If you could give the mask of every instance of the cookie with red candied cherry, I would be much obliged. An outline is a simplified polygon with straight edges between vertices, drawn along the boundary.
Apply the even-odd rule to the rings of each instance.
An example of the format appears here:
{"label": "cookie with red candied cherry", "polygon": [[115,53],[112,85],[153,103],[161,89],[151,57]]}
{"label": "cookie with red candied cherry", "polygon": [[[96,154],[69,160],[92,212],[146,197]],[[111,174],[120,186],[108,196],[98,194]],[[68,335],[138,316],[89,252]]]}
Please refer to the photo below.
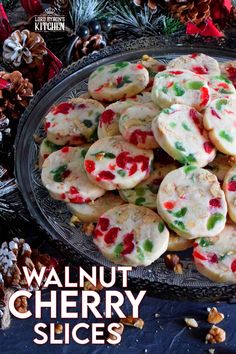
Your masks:
{"label": "cookie with red candied cherry", "polygon": [[93,239],[95,244],[106,258],[114,263],[125,265],[138,266],[148,266],[162,255],[167,249],[169,236],[169,232],[161,218],[153,211],[147,208],[130,204],[124,204],[124,205],[113,208],[103,214],[99,219],[95,230]]}
{"label": "cookie with red candied cherry", "polygon": [[212,99],[222,98],[229,97],[232,95],[236,96],[236,90],[232,82],[228,79],[222,75],[218,76],[211,76],[209,80],[209,84],[211,92],[211,95]]}
{"label": "cookie with red candied cherry", "polygon": [[124,110],[125,110],[133,105],[137,103],[151,103],[151,94],[147,92],[144,92],[140,94],[133,97],[127,98],[128,99],[118,101],[107,106],[105,110],[102,114],[99,121],[97,134],[99,139],[106,137],[118,135],[120,134],[119,127],[119,121],[120,117]]}
{"label": "cookie with red candied cherry", "polygon": [[105,194],[105,190],[94,184],[89,180],[84,169],[84,157],[87,151],[88,150],[81,147],[63,147],[63,148],[50,154],[43,163],[41,177],[43,185],[44,185],[54,199],[74,203],[87,203],[100,197]]}
{"label": "cookie with red candied cherry", "polygon": [[228,155],[236,155],[236,98],[230,97],[232,98],[220,98],[212,101],[208,108],[206,110],[204,114],[203,123],[205,128],[209,133],[209,137],[212,142],[217,149],[221,152]]}
{"label": "cookie with red candied cherry", "polygon": [[145,89],[145,91],[151,91],[153,85],[154,79],[157,73],[165,70],[166,69],[166,65],[163,63],[154,58],[147,55],[143,55],[142,60],[139,62],[148,70],[149,74],[149,81],[148,85]]}
{"label": "cookie with red candied cherry", "polygon": [[84,165],[89,179],[94,183],[107,190],[122,189],[134,187],[149,175],[153,158],[153,154],[152,150],[148,150],[140,149],[124,140],[122,136],[114,136],[101,139],[94,143],[89,149],[85,157]]}
{"label": "cookie with red candied cherry", "polygon": [[224,182],[223,181],[227,172],[229,171],[230,167],[230,166],[228,162],[228,156],[223,154],[219,152],[217,152],[217,154],[214,160],[206,166],[206,170],[207,169],[214,174],[215,174],[220,182]]}
{"label": "cookie with red candied cherry", "polygon": [[226,221],[227,207],[224,193],[215,175],[204,169],[189,165],[177,169],[167,174],[160,185],[157,196],[157,211],[171,229],[179,235],[188,239],[192,239],[201,236],[213,237],[223,230]]}
{"label": "cookie with red candied cherry", "polygon": [[224,180],[223,187],[225,194],[228,207],[229,216],[233,222],[236,222],[236,165],[235,165],[231,167],[226,174]]}
{"label": "cookie with red candied cherry", "polygon": [[155,78],[151,94],[153,102],[163,108],[167,108],[176,103],[188,105],[193,107],[199,111],[203,111],[209,104],[211,99],[210,90],[208,84],[208,80],[204,77],[187,70],[181,69],[183,70],[166,70],[157,74]]}
{"label": "cookie with red candied cherry", "polygon": [[67,205],[72,214],[78,217],[80,221],[85,222],[97,222],[100,216],[107,211],[112,208],[124,204],[124,201],[119,197],[121,196],[116,195],[111,192],[107,192],[102,196],[94,201],[89,202],[89,203],[78,204],[72,203],[68,203]]}
{"label": "cookie with red candied cherry", "polygon": [[228,78],[233,84],[236,88],[236,61],[228,61],[220,64],[221,74]]}
{"label": "cookie with red candied cherry", "polygon": [[169,241],[167,250],[176,252],[177,251],[183,251],[189,248],[193,247],[193,245],[194,241],[182,237],[176,234],[172,231],[171,230],[169,237]]}
{"label": "cookie with red candied cherry", "polygon": [[145,104],[135,104],[123,111],[120,117],[119,122],[119,130],[125,140],[135,145],[140,148],[145,149],[154,149],[158,147],[158,144],[154,136],[152,129],[152,122],[154,118],[159,114],[160,110],[154,103],[149,103]]}
{"label": "cookie with red candied cherry", "polygon": [[218,62],[213,58],[209,56],[202,53],[192,53],[194,54],[183,55],[171,60],[167,65],[167,69],[176,70],[185,69],[193,72],[197,74],[208,76],[209,75],[220,75],[220,68]]}
{"label": "cookie with red candied cherry", "polygon": [[48,140],[58,145],[66,145],[66,144],[75,146],[96,140],[98,123],[100,116],[104,110],[104,106],[100,103],[92,99],[74,98],[67,102],[60,103],[52,108],[45,118],[45,128]]}
{"label": "cookie with red candied cherry", "polygon": [[152,129],[156,140],[162,148],[164,150],[173,158],[184,164],[193,164],[201,167],[205,166],[215,158],[216,151],[209,139],[208,134],[203,127],[203,117],[197,110],[189,106],[179,104],[175,104],[170,107],[163,110],[160,113],[152,122]]}
{"label": "cookie with red candied cherry", "polygon": [[148,85],[149,79],[149,75],[147,70],[139,63],[134,64],[126,61],[122,61],[124,62],[120,62],[108,65],[100,66],[90,75],[88,83],[88,90],[92,97],[97,100],[102,101],[113,102],[124,98],[131,97],[141,92]]}
{"label": "cookie with red candied cherry", "polygon": [[173,163],[166,164],[162,164],[157,162],[158,163],[154,163],[154,167],[149,176],[149,177],[132,189],[125,189],[119,190],[119,194],[124,201],[137,205],[147,207],[151,209],[156,209],[156,203],[157,193],[160,185],[164,177],[171,171],[177,168],[177,164]]}
{"label": "cookie with red candied cherry", "polygon": [[46,138],[45,138],[40,145],[39,150],[39,168],[41,168],[43,164],[43,163],[48,156],[53,152],[58,150],[62,148],[63,146],[55,144],[51,142]]}
{"label": "cookie with red candied cherry", "polygon": [[225,227],[217,236],[210,238],[199,238],[195,240],[194,244],[194,248],[193,252],[194,262],[198,271],[206,277],[213,281],[218,282],[236,283],[236,226],[233,224],[227,223]]}

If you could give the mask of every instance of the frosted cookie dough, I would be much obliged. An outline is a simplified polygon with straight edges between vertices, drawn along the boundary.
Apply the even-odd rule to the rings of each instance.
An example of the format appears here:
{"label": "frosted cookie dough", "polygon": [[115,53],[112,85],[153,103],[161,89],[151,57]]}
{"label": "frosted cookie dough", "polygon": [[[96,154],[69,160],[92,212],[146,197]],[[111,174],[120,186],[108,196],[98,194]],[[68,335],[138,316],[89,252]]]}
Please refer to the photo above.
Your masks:
{"label": "frosted cookie dough", "polygon": [[236,226],[232,224],[226,224],[225,229],[216,236],[212,238],[200,238],[196,240],[195,239],[193,255],[195,264],[198,271],[205,276],[211,280],[217,282],[221,282],[236,283]]}
{"label": "frosted cookie dough", "polygon": [[80,145],[86,142],[90,142],[96,140],[97,128],[100,116],[104,110],[104,108],[102,104],[92,99],[75,98],[67,102],[60,103],[52,108],[45,118],[45,131],[46,131],[48,140],[58,145]]}
{"label": "frosted cookie dough", "polygon": [[152,98],[153,102],[163,108],[167,108],[173,104],[177,103],[182,104],[188,105],[193,107],[200,111],[204,110],[209,104],[211,99],[210,94],[210,89],[208,85],[208,80],[202,76],[193,73],[187,70],[167,70],[157,74],[155,78],[152,90]]}
{"label": "frosted cookie dough", "polygon": [[98,128],[98,138],[100,139],[106,137],[118,135],[120,134],[119,127],[119,119],[124,110],[133,105],[137,103],[151,103],[151,94],[146,92],[143,92],[143,93],[127,99],[113,103],[106,107],[105,111],[102,114],[99,121]]}
{"label": "frosted cookie dough", "polygon": [[236,88],[236,61],[228,61],[220,64],[220,67],[222,75],[226,76],[233,84]]}
{"label": "frosted cookie dough", "polygon": [[202,53],[192,53],[194,54],[184,55],[176,58],[170,61],[167,66],[167,69],[175,70],[178,69],[186,69],[193,72],[197,74],[209,76],[207,75],[220,75],[220,68],[218,62],[213,58]]}
{"label": "frosted cookie dough", "polygon": [[170,251],[183,251],[187,249],[192,247],[194,242],[193,240],[189,240],[182,237],[172,232],[170,232],[169,239],[168,247],[167,250]]}
{"label": "frosted cookie dough", "polygon": [[159,163],[155,163],[153,171],[151,171],[150,176],[145,180],[132,189],[124,189],[119,191],[121,198],[126,202],[138,205],[147,207],[152,209],[156,209],[156,203],[157,193],[160,185],[164,177],[171,171],[177,168],[177,165],[174,163],[164,165]]}
{"label": "frosted cookie dough", "polygon": [[211,102],[210,106],[206,109],[203,121],[205,129],[209,131],[209,136],[211,140],[217,149],[223,153],[230,155],[236,155],[236,98],[221,98],[215,100]]}
{"label": "frosted cookie dough", "polygon": [[228,79],[222,75],[220,76],[214,76],[210,77],[209,82],[209,83],[211,94],[212,99],[223,98],[227,98],[231,96],[232,95],[236,96],[236,91],[234,86],[232,82]]}
{"label": "frosted cookie dough", "polygon": [[158,212],[171,229],[172,229],[179,235],[188,239],[192,239],[201,236],[205,236],[209,237],[217,235],[224,228],[226,220],[227,208],[224,193],[221,189],[218,181],[215,175],[204,169],[189,165],[182,167],[171,172],[165,177],[160,186],[157,196],[157,208]]}
{"label": "frosted cookie dough", "polygon": [[139,183],[146,178],[147,178],[150,172],[151,163],[153,159],[153,154],[152,150],[147,150],[139,149],[133,145],[125,141],[122,136],[115,136],[113,137],[103,138],[94,143],[89,149],[85,157],[84,165],[89,179],[102,188],[109,190],[131,188],[135,187]]}
{"label": "frosted cookie dough", "polygon": [[105,213],[100,217],[94,233],[94,242],[98,247],[101,252],[106,258],[115,263],[134,266],[149,265],[161,256],[166,250],[168,245],[169,233],[160,217],[153,211],[144,207],[132,205],[133,204],[126,204],[121,206],[111,209]]}
{"label": "frosted cookie dough", "polygon": [[230,166],[228,162],[228,156],[220,153],[218,152],[214,160],[206,166],[206,170],[207,169],[211,172],[216,175],[219,181],[222,182],[224,179],[226,174],[230,168]]}
{"label": "frosted cookie dough", "polygon": [[121,115],[119,121],[119,130],[125,140],[135,145],[140,148],[147,149],[154,149],[158,147],[158,144],[154,137],[152,130],[152,123],[153,119],[157,116],[160,110],[157,106],[152,103],[146,104],[135,104],[125,110]]}
{"label": "frosted cookie dough", "polygon": [[185,105],[175,104],[169,108],[162,110],[160,114],[152,121],[152,129],[157,142],[170,156],[182,163],[187,164],[193,164],[201,167],[205,166],[214,159],[216,153],[213,145],[209,140],[207,132],[203,128],[203,118],[201,114],[193,108]]}
{"label": "frosted cookie dough", "polygon": [[134,96],[142,91],[148,85],[149,79],[149,75],[147,70],[139,63],[130,63],[125,61],[99,67],[90,75],[88,83],[88,90],[93,98],[101,101],[105,101],[112,102],[121,99]]}
{"label": "frosted cookie dough", "polygon": [[223,187],[225,194],[228,207],[228,209],[229,215],[232,221],[236,222],[236,165],[235,165],[230,168],[225,176]]}
{"label": "frosted cookie dough", "polygon": [[68,203],[67,205],[72,214],[78,217],[80,221],[85,222],[97,222],[100,216],[107,211],[112,208],[124,204],[124,202],[119,196],[114,194],[111,192],[107,192],[106,194],[101,197],[95,200],[88,203],[78,204],[72,203]]}
{"label": "frosted cookie dough", "polygon": [[87,150],[80,147],[63,147],[62,149],[52,153],[43,163],[41,176],[43,184],[49,192],[52,197],[57,200],[61,200],[65,202],[78,203],[86,203],[96,199],[103,195],[105,191],[96,185],[92,184],[88,178],[83,166],[84,162],[84,157]]}
{"label": "frosted cookie dough", "polygon": [[53,152],[58,150],[62,148],[63,146],[55,144],[51,142],[46,138],[45,138],[40,145],[39,150],[39,168],[41,168],[43,164],[43,163],[48,156]]}

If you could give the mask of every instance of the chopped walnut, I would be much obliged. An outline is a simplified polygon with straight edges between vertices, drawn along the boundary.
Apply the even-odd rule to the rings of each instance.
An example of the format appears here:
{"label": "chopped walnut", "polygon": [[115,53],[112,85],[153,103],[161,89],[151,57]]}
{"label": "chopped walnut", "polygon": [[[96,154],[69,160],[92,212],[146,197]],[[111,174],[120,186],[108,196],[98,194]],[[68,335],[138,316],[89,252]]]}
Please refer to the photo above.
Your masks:
{"label": "chopped walnut", "polygon": [[186,318],[184,319],[186,324],[188,324],[186,325],[193,328],[197,328],[198,326],[198,325],[197,321],[193,318]]}
{"label": "chopped walnut", "polygon": [[227,161],[228,165],[232,167],[232,166],[236,164],[236,156],[228,156],[228,160]]}
{"label": "chopped walnut", "polygon": [[180,259],[178,255],[176,254],[166,254],[164,258],[165,264],[168,269],[172,269],[173,270],[176,265],[180,263]]}
{"label": "chopped walnut", "polygon": [[58,334],[62,334],[63,332],[63,325],[59,323],[58,322],[55,326],[55,333]]}
{"label": "chopped walnut", "polygon": [[226,337],[226,333],[223,329],[213,325],[209,332],[206,336],[206,343],[220,343],[225,341]]}
{"label": "chopped walnut", "polygon": [[[118,328],[113,328],[113,331],[121,335],[122,335],[122,334],[124,330],[124,326],[120,321],[119,326]],[[109,334],[109,335],[107,339],[109,339],[113,341],[114,340],[117,338],[116,336],[110,333]]]}
{"label": "chopped walnut", "polygon": [[120,320],[124,325],[131,326],[141,329],[143,329],[144,325],[144,321],[140,318],[133,318],[132,316],[128,316],[125,318],[123,318]]}
{"label": "chopped walnut", "polygon": [[95,156],[96,160],[100,161],[104,159],[105,153],[106,152],[99,152],[101,153],[97,153]]}
{"label": "chopped walnut", "polygon": [[28,306],[27,302],[27,298],[24,296],[20,296],[22,297],[18,297],[15,301],[14,305],[16,310],[21,313],[26,313],[27,311]]}
{"label": "chopped walnut", "polygon": [[92,235],[95,228],[95,225],[94,224],[90,222],[91,223],[84,223],[82,227],[82,231],[88,236],[91,236]]}
{"label": "chopped walnut", "polygon": [[217,324],[221,322],[224,318],[224,314],[219,312],[218,311],[216,307],[212,307],[209,312],[208,316],[207,321],[212,324]]}
{"label": "chopped walnut", "polygon": [[174,268],[174,272],[177,274],[183,274],[183,267],[181,263],[177,264]]}
{"label": "chopped walnut", "polygon": [[146,54],[145,54],[142,56],[142,60],[145,61],[149,60],[150,58],[150,56]]}
{"label": "chopped walnut", "polygon": [[72,216],[69,223],[70,226],[75,226],[81,223],[80,219],[75,215],[72,215]]}
{"label": "chopped walnut", "polygon": [[86,281],[84,284],[84,290],[86,290],[99,291],[103,289],[103,287],[100,282],[98,279],[95,287],[90,281]]}
{"label": "chopped walnut", "polygon": [[210,354],[214,354],[215,353],[215,349],[213,348],[209,348],[208,351]]}

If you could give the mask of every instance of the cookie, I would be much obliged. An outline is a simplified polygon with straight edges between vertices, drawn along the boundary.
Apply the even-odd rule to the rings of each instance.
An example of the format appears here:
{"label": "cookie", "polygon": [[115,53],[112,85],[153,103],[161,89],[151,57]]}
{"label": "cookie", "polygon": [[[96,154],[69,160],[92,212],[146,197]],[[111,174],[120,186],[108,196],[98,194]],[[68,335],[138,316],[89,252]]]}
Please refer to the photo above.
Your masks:
{"label": "cookie", "polygon": [[193,107],[200,111],[204,110],[209,104],[211,98],[210,93],[210,89],[208,85],[208,80],[202,76],[187,70],[165,70],[165,71],[158,73],[155,78],[152,90],[152,98],[153,102],[163,108],[167,108],[176,103],[188,105]]}
{"label": "cookie", "polygon": [[212,99],[225,98],[227,98],[234,94],[235,97],[236,92],[235,88],[232,82],[228,79],[222,75],[218,76],[214,76],[210,77],[209,82],[209,86],[211,91],[211,95]]}
{"label": "cookie", "polygon": [[170,251],[175,251],[173,252],[179,251],[183,251],[187,249],[192,247],[194,242],[193,240],[189,240],[182,237],[172,232],[170,232],[169,239],[168,247],[167,250]]}
{"label": "cookie", "polygon": [[228,162],[228,156],[220,153],[218,152],[214,160],[206,166],[206,170],[207,169],[211,172],[216,175],[219,181],[222,182],[224,179],[226,174],[230,168],[230,166]]}
{"label": "cookie", "polygon": [[176,58],[170,61],[167,66],[167,69],[175,70],[184,69],[194,72],[194,73],[207,76],[212,75],[220,75],[220,68],[218,62],[213,58],[202,53],[194,53],[192,54],[184,55]]}
{"label": "cookie", "polygon": [[132,189],[124,189],[119,191],[121,198],[125,201],[136,205],[143,206],[156,210],[156,203],[157,193],[160,185],[164,177],[171,171],[177,168],[176,164],[172,163],[163,165],[164,164],[156,163],[155,162],[153,171],[151,171],[150,176],[145,180]]}
{"label": "cookie", "polygon": [[198,271],[205,276],[211,280],[215,282],[219,282],[236,283],[236,226],[233,224],[226,224],[225,228],[216,236],[212,238],[200,238],[196,240],[195,239],[193,255],[195,264]]}
{"label": "cookie", "polygon": [[165,70],[166,69],[166,65],[165,64],[160,62],[154,58],[149,56],[145,54],[144,56],[143,54],[142,60],[139,62],[148,70],[149,76],[149,82],[146,88],[145,87],[145,91],[151,91],[153,85],[154,79],[157,73]]}
{"label": "cookie", "polygon": [[78,204],[72,203],[68,203],[67,205],[72,214],[78,217],[80,221],[85,222],[97,222],[100,216],[107,211],[112,208],[124,204],[124,202],[119,196],[114,194],[111,192],[107,192],[106,194],[101,197],[95,200],[88,203]]}
{"label": "cookie", "polygon": [[52,108],[45,118],[45,131],[46,131],[48,140],[58,145],[79,145],[96,140],[98,123],[100,116],[104,110],[104,108],[102,104],[92,99],[74,98],[67,102],[60,103]]}
{"label": "cookie", "polygon": [[140,149],[124,140],[122,136],[115,136],[101,139],[94,143],[89,149],[85,157],[84,165],[89,179],[94,183],[107,190],[132,188],[134,187],[149,175],[151,165],[153,158],[153,152],[149,150]]}
{"label": "cookie", "polygon": [[154,149],[158,147],[158,144],[154,137],[152,130],[152,123],[153,119],[157,116],[160,110],[155,104],[151,103],[145,104],[135,104],[123,111],[120,117],[119,122],[119,130],[125,140],[135,145],[140,148],[147,149]]}
{"label": "cookie", "polygon": [[220,185],[215,175],[204,169],[190,165],[179,168],[167,174],[160,185],[157,197],[157,208],[158,212],[171,229],[175,231],[179,235],[188,239],[192,239],[201,236],[211,237],[216,235],[223,230],[226,221],[227,207],[224,192],[221,190]]}
{"label": "cookie", "polygon": [[221,74],[227,77],[233,84],[236,88],[236,61],[228,61],[220,64]]}
{"label": "cookie", "polygon": [[106,101],[111,102],[119,100],[124,98],[131,97],[141,92],[148,85],[149,79],[149,75],[147,70],[139,63],[134,64],[126,61],[122,61],[124,62],[120,62],[108,65],[98,67],[90,76],[88,82],[88,90],[93,98],[102,101]]}
{"label": "cookie", "polygon": [[228,207],[228,212],[230,217],[232,221],[236,222],[236,165],[235,165],[231,167],[226,174],[224,180],[223,187],[225,194]]}
{"label": "cookie", "polygon": [[168,108],[164,109],[152,122],[152,129],[157,142],[171,157],[180,162],[186,164],[193,164],[201,167],[205,166],[214,159],[216,153],[214,147],[210,141],[207,133],[203,128],[203,117],[198,111],[191,107],[185,105],[175,104]]}
{"label": "cookie", "polygon": [[40,145],[39,150],[39,168],[42,168],[43,163],[48,156],[53,152],[58,150],[62,148],[63,146],[55,144],[51,142],[46,138],[45,138]]}
{"label": "cookie", "polygon": [[114,263],[135,266],[148,266],[162,255],[166,250],[168,245],[169,233],[160,217],[153,211],[144,207],[132,205],[133,204],[124,204],[124,205],[113,208],[106,212],[99,218],[94,234],[94,242],[105,257]]}
{"label": "cookie", "polygon": [[63,147],[62,149],[52,153],[49,156],[43,163],[41,176],[43,185],[44,185],[54,199],[74,203],[87,203],[100,197],[105,194],[105,190],[90,182],[83,167],[86,150],[80,147]]}
{"label": "cookie", "polygon": [[97,131],[99,140],[100,139],[106,137],[118,135],[120,134],[119,127],[119,119],[124,110],[136,103],[146,103],[151,102],[151,94],[146,92],[143,92],[143,93],[127,99],[113,103],[106,107],[105,111],[102,114],[99,121],[98,127],[98,131]]}
{"label": "cookie", "polygon": [[236,98],[220,98],[212,101],[210,105],[206,110],[204,115],[203,122],[205,129],[209,131],[209,136],[211,140],[215,146],[218,150],[225,154],[232,155],[236,155]]}

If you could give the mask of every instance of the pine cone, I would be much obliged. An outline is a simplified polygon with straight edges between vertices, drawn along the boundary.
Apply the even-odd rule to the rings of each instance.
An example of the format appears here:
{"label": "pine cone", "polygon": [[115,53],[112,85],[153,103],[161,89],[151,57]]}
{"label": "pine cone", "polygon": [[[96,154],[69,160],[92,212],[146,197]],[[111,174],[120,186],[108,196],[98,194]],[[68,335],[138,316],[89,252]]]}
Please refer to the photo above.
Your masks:
{"label": "pine cone", "polygon": [[54,10],[55,8],[56,13],[60,15],[62,14],[66,14],[67,11],[69,6],[69,0],[54,0],[53,5]]}
{"label": "pine cone", "polygon": [[44,40],[40,34],[36,33],[30,31],[25,29],[24,31],[17,30],[11,34],[11,36],[4,41],[3,48],[3,60],[7,63],[14,66],[14,67],[18,67],[23,64],[31,64],[32,67],[39,65],[42,60],[43,55],[47,54],[47,50],[45,48],[45,44]]}
{"label": "pine cone", "polygon": [[150,10],[155,11],[156,11],[158,7],[162,8],[166,8],[169,1],[170,0],[133,0],[134,4],[137,6],[142,6],[142,8],[145,4]]}
{"label": "pine cone", "polygon": [[210,12],[211,14],[210,8],[211,0],[170,0],[168,7],[171,14],[181,22],[185,24],[189,22],[191,22],[197,25],[203,23],[206,19],[210,17]]}
{"label": "pine cone", "polygon": [[104,38],[101,34],[97,34],[97,35],[90,36],[88,39],[84,40],[83,40],[80,38],[79,37],[75,44],[73,50],[73,60],[75,61],[89,54],[89,53],[93,53],[94,51],[98,51],[106,46],[106,42]]}

